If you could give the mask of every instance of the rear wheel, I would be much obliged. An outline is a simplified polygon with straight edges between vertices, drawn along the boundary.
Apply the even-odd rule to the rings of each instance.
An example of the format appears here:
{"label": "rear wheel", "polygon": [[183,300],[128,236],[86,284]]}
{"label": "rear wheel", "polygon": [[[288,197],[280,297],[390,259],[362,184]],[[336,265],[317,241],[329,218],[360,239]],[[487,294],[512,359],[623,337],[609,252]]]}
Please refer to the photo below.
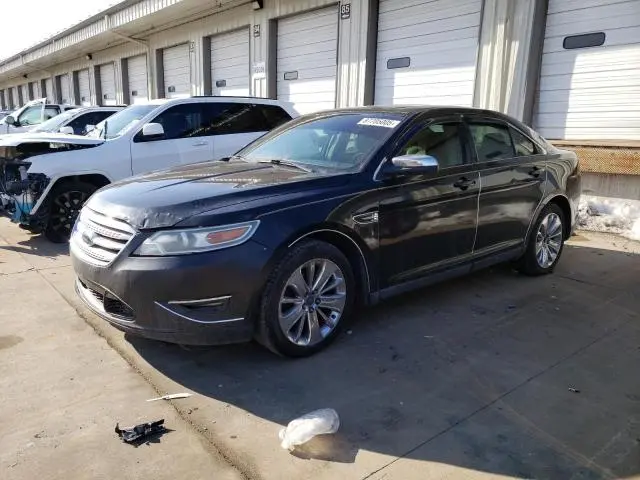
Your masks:
{"label": "rear wheel", "polygon": [[562,209],[557,204],[549,204],[543,209],[532,230],[526,249],[525,253],[518,263],[518,269],[522,272],[529,275],[542,275],[552,272],[560,258],[563,249],[565,236],[564,217]]}
{"label": "rear wheel", "polygon": [[257,339],[261,343],[278,354],[297,357],[310,355],[322,349],[334,340],[349,319],[353,305],[355,284],[351,266],[342,252],[332,245],[321,241],[310,241],[299,244],[283,259],[267,281],[262,297]]}
{"label": "rear wheel", "polygon": [[68,241],[73,227],[83,205],[97,189],[94,185],[82,182],[68,182],[55,187],[50,194],[50,198],[49,205],[50,209],[45,231],[46,238],[55,243],[63,243]]}

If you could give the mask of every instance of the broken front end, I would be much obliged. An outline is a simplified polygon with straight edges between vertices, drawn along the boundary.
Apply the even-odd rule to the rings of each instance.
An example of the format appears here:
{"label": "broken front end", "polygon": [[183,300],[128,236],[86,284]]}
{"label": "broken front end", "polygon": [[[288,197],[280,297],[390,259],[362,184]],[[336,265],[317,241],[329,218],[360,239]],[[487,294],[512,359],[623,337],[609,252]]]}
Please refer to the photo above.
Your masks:
{"label": "broken front end", "polygon": [[[43,150],[44,144],[23,144],[16,146],[0,146],[0,214],[10,217],[12,221],[18,223],[25,228],[36,231],[46,225],[46,219],[31,214],[34,207],[51,181],[45,174],[28,172],[31,163],[27,159],[32,156],[43,153],[47,153],[48,147]],[[47,209],[39,209],[44,212]]]}

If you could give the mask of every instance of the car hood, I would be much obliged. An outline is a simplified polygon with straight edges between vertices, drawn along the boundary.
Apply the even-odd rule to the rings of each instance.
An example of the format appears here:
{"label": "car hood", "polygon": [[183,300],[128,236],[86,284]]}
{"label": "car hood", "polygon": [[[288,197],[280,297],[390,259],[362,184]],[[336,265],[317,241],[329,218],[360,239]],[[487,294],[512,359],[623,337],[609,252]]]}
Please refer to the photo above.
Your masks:
{"label": "car hood", "polygon": [[16,146],[27,143],[57,143],[77,145],[99,145],[105,142],[103,139],[90,138],[85,136],[73,135],[58,133],[32,133],[27,132],[23,133],[0,135],[0,146]]}
{"label": "car hood", "polygon": [[328,188],[346,184],[348,175],[301,171],[292,167],[269,164],[258,164],[237,160],[228,162],[220,161],[195,164],[127,179],[105,187],[92,196],[86,206],[103,214],[125,221],[135,228],[146,229],[169,227],[195,215],[229,206],[257,200],[272,202],[282,195],[305,195],[312,183],[319,183],[312,188]]}

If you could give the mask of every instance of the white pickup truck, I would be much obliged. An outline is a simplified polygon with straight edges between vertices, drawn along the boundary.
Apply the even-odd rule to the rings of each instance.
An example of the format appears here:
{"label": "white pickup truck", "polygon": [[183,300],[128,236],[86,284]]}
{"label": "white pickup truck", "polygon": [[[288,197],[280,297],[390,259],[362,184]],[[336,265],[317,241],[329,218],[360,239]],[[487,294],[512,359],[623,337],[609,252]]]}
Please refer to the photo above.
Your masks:
{"label": "white pickup truck", "polygon": [[193,97],[189,98],[152,100],[148,103],[129,106],[99,124],[88,134],[83,136],[54,133],[19,135],[8,135],[0,138],[0,209],[27,230],[44,233],[51,241],[62,242],[67,240],[81,207],[94,191],[110,183],[130,176],[179,165],[215,160],[230,156],[259,136],[299,115],[290,104],[270,99],[239,97]]}

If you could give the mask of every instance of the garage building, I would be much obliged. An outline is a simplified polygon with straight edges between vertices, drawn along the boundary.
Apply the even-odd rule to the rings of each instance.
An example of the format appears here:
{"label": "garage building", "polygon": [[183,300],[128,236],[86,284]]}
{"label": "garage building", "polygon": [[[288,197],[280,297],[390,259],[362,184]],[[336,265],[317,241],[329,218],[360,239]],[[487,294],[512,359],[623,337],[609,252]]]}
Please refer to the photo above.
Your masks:
{"label": "garage building", "polygon": [[18,90],[26,82],[36,82],[49,100],[98,104],[135,103],[155,98],[197,95],[244,95],[276,98],[293,103],[303,114],[332,108],[373,104],[388,105],[408,104],[473,106],[503,111],[538,128],[547,138],[580,152],[584,172],[615,174],[633,184],[640,172],[640,0],[341,0],[269,0],[248,2],[244,0],[138,0],[116,5],[0,63],[0,89],[5,91],[5,105],[18,105],[37,90]]}

